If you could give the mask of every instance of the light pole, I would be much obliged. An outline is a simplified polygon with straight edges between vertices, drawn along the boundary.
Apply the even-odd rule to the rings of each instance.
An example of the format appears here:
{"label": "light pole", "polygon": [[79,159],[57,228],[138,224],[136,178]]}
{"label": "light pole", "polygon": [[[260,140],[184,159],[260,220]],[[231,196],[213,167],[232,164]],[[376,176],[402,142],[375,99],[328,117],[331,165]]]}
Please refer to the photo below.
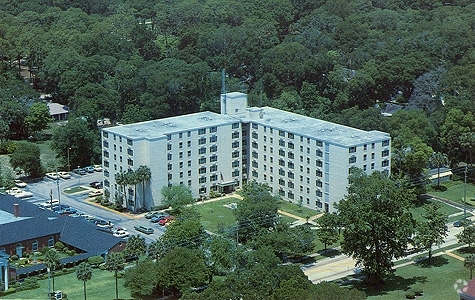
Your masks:
{"label": "light pole", "polygon": [[51,268],[47,267],[48,277],[48,298],[49,300],[51,296],[51,292],[50,279],[50,269]]}
{"label": "light pole", "polygon": [[68,167],[68,172],[70,172],[70,152],[71,148],[69,146],[67,149],[67,153]]}
{"label": "light pole", "polygon": [[463,201],[464,205],[464,222],[466,219],[466,191],[467,175],[467,165],[465,166],[464,177],[464,197]]}
{"label": "light pole", "polygon": [[57,170],[56,171],[56,180],[58,195],[58,204],[60,204],[60,191],[59,180],[59,176]]}

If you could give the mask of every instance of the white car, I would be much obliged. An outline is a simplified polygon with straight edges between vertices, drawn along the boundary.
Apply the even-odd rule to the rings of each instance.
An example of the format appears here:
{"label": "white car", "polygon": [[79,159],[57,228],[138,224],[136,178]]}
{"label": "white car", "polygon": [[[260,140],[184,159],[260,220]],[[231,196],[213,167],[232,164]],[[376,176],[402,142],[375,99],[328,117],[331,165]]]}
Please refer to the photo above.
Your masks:
{"label": "white car", "polygon": [[17,198],[25,198],[32,197],[33,195],[33,193],[21,190],[17,188],[13,188],[11,189],[6,191],[8,194],[13,196]]}
{"label": "white car", "polygon": [[17,193],[21,192],[22,190],[17,187],[13,187],[5,191],[7,194],[14,195]]}
{"label": "white car", "polygon": [[103,194],[103,191],[100,189],[95,191],[89,192],[88,196],[91,198],[95,197],[100,196]]}
{"label": "white car", "polygon": [[14,180],[15,185],[20,188],[23,188],[27,186],[27,184],[26,183],[22,181],[17,179],[18,180]]}
{"label": "white car", "polygon": [[93,165],[94,170],[97,172],[102,172],[103,169],[101,165]]}
{"label": "white car", "polygon": [[63,178],[64,179],[70,179],[71,177],[70,173],[66,172],[58,172],[59,177]]}
{"label": "white car", "polygon": [[116,237],[125,238],[125,237],[129,237],[130,233],[129,235],[129,232],[125,231],[117,231],[112,234]]}
{"label": "white car", "polygon": [[45,201],[45,202],[38,205],[40,209],[46,210],[44,209],[49,209],[51,208],[59,205],[59,200],[57,199],[53,199],[49,201]]}
{"label": "white car", "polygon": [[55,180],[59,179],[59,177],[57,173],[53,172],[49,173],[47,173],[44,175],[48,178]]}

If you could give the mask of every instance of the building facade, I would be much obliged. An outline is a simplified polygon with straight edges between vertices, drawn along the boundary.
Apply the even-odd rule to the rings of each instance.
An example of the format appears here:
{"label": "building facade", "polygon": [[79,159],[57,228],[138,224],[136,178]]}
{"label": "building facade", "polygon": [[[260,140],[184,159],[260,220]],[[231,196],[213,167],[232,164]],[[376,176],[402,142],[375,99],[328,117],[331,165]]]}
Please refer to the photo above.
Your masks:
{"label": "building facade", "polygon": [[[208,195],[211,191],[228,192],[250,180],[268,184],[272,192],[287,200],[315,210],[334,211],[334,204],[344,197],[348,184],[349,171],[351,167],[358,167],[369,173],[376,171],[390,172],[391,143],[389,134],[377,131],[365,131],[288,112],[268,107],[256,108],[247,108],[247,95],[240,93],[229,93],[221,95],[221,114],[204,112],[102,129],[102,142],[104,174],[104,186],[112,201],[122,196],[128,209],[148,209],[161,203],[161,187],[179,183],[189,186],[195,198]],[[116,174],[130,170],[136,171],[139,166],[148,166],[151,172],[150,180],[136,185],[120,186],[116,180]]]}

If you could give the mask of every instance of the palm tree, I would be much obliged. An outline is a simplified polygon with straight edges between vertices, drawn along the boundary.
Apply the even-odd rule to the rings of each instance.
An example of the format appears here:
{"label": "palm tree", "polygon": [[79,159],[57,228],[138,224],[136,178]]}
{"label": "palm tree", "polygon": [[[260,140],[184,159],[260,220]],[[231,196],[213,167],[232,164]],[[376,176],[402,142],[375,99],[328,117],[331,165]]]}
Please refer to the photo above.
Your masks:
{"label": "palm tree", "polygon": [[126,178],[127,184],[132,185],[134,185],[134,212],[137,212],[137,201],[136,196],[137,184],[140,183],[140,179],[137,173],[131,169],[130,168],[126,174]]}
{"label": "palm tree", "polygon": [[92,277],[92,269],[90,265],[87,262],[83,262],[77,266],[76,269],[76,275],[78,280],[83,281],[84,285],[84,300],[86,300],[86,281],[90,280]]}
{"label": "palm tree", "polygon": [[466,257],[464,261],[464,267],[470,269],[470,281],[473,277],[473,269],[475,269],[475,255],[470,255]]}
{"label": "palm tree", "polygon": [[116,182],[119,186],[121,194],[121,205],[123,205],[123,201],[124,187],[126,184],[126,179],[125,174],[124,172],[120,172],[115,174],[115,180]]}
{"label": "palm tree", "polygon": [[116,289],[116,300],[118,300],[118,275],[117,277],[118,271],[119,271],[123,270],[125,262],[125,260],[124,256],[122,252],[115,252],[108,254],[106,259],[105,266],[107,270],[115,273]]}
{"label": "palm tree", "polygon": [[53,290],[55,290],[54,281],[54,271],[56,267],[60,264],[60,258],[59,254],[55,249],[51,248],[45,254],[44,260],[43,260],[45,265],[46,265],[49,270],[49,274],[52,275],[53,283]]}
{"label": "palm tree", "polygon": [[431,165],[437,167],[437,171],[438,189],[440,186],[440,167],[444,166],[448,164],[448,158],[446,154],[439,152],[434,152],[431,157],[430,160]]}
{"label": "palm tree", "polygon": [[142,196],[143,208],[147,207],[146,206],[145,197],[145,186],[146,182],[150,181],[151,177],[151,171],[149,167],[141,165],[137,170],[136,172],[141,183],[142,187]]}

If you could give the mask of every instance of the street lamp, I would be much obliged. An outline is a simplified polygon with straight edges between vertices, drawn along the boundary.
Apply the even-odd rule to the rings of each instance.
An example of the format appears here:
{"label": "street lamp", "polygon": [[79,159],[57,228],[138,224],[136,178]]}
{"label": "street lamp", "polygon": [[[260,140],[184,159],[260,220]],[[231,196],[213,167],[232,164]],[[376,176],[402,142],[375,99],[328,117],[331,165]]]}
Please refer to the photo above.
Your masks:
{"label": "street lamp", "polygon": [[71,148],[69,146],[67,149],[67,153],[68,167],[68,172],[70,172],[70,152]]}

